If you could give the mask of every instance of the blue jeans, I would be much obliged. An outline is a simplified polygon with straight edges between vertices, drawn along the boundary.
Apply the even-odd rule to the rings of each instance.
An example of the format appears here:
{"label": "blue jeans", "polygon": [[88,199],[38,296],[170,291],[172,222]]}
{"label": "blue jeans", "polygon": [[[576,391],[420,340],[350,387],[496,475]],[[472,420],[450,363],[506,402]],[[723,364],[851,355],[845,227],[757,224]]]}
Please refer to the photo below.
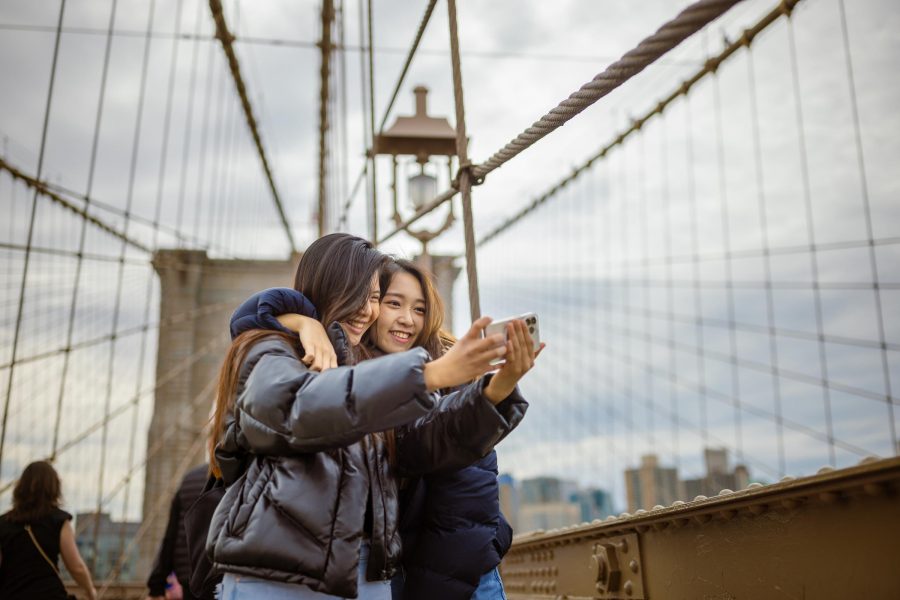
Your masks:
{"label": "blue jeans", "polygon": [[471,600],[507,600],[503,585],[497,568],[496,568],[483,575]]}
{"label": "blue jeans", "polygon": [[[217,595],[220,600],[343,600],[339,597],[314,591],[304,585],[284,583],[249,576],[226,573],[222,583],[221,592]],[[368,560],[368,545],[364,544],[360,549],[360,559],[358,573],[358,600],[391,600],[391,589],[389,581],[367,582],[365,576],[366,567]]]}
{"label": "blue jeans", "polygon": [[[471,600],[507,600],[501,579],[497,567],[482,576]],[[402,575],[398,575],[392,581],[392,586],[393,600],[403,600],[403,580]]]}

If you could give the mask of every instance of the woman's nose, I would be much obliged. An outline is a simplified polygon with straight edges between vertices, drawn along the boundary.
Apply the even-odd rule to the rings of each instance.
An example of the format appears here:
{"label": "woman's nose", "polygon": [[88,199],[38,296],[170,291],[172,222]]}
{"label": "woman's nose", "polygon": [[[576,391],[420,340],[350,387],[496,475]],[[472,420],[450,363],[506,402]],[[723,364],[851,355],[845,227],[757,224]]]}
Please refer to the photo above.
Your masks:
{"label": "woman's nose", "polygon": [[410,310],[404,310],[400,312],[399,320],[404,324],[412,324],[413,322],[412,316]]}

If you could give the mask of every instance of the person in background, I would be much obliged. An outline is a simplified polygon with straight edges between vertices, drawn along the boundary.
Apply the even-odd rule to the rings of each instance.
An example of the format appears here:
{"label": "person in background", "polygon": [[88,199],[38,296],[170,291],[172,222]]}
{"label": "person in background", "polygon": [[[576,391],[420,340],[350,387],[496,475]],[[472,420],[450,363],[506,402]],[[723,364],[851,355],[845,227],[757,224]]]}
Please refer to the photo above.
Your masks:
{"label": "person in background", "polygon": [[0,597],[4,600],[66,600],[67,592],[58,568],[58,559],[61,555],[66,568],[83,591],[87,600],[96,600],[97,594],[90,574],[77,548],[74,529],[71,524],[72,515],[60,508],[62,498],[61,483],[57,473],[49,462],[39,461],[28,464],[14,487],[12,509],[0,517]]}
{"label": "person in background", "polygon": [[192,594],[189,586],[191,571],[190,562],[185,531],[184,514],[199,496],[208,478],[209,464],[203,464],[188,471],[183,478],[172,500],[166,531],[160,546],[154,566],[146,582],[149,590],[147,600],[163,600],[166,596],[167,582],[170,575],[174,572],[182,591],[182,600],[212,600],[212,597],[198,599]]}

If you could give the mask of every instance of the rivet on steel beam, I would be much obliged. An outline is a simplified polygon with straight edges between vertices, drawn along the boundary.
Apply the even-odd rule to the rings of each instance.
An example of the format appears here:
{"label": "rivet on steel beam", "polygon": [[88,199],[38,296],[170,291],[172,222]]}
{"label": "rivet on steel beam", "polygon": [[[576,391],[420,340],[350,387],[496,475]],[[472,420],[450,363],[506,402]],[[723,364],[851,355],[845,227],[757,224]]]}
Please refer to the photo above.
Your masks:
{"label": "rivet on steel beam", "polygon": [[629,566],[630,570],[634,573],[637,573],[639,569],[639,566],[637,561],[633,559],[629,562]]}
{"label": "rivet on steel beam", "polygon": [[718,494],[718,496],[726,496],[734,493],[733,490],[727,489],[728,488],[721,490]]}
{"label": "rivet on steel beam", "polygon": [[666,508],[665,507],[661,505],[657,504],[658,505],[653,506],[652,511],[662,510]]}
{"label": "rivet on steel beam", "polygon": [[827,492],[822,492],[820,495],[820,499],[824,502],[828,504],[832,504],[837,502],[840,498],[840,493],[835,491],[829,491]]}
{"label": "rivet on steel beam", "polygon": [[633,594],[634,588],[632,581],[628,581],[624,584],[623,589],[626,595],[630,596]]}
{"label": "rivet on steel beam", "polygon": [[648,511],[644,509],[639,509],[635,511],[634,516],[644,515],[647,514]]}
{"label": "rivet on steel beam", "polygon": [[785,476],[780,479],[780,482],[788,482],[793,481],[797,478],[790,476]]}
{"label": "rivet on steel beam", "polygon": [[763,484],[757,482],[753,482],[748,485],[745,489],[757,489],[763,487]]}
{"label": "rivet on steel beam", "polygon": [[829,466],[824,466],[819,469],[818,469],[817,473],[818,475],[822,475],[833,472],[834,470],[835,469]]}
{"label": "rivet on steel beam", "polygon": [[788,499],[782,500],[781,504],[785,508],[790,509],[794,509],[798,507],[801,503],[800,499],[793,498],[795,499]]}
{"label": "rivet on steel beam", "polygon": [[748,507],[748,511],[752,514],[757,516],[763,513],[767,510],[767,504],[754,504]]}
{"label": "rivet on steel beam", "polygon": [[886,486],[880,483],[868,483],[863,486],[864,491],[871,496],[879,496],[887,492]]}
{"label": "rivet on steel beam", "polygon": [[676,500],[678,501],[673,502],[671,506],[672,507],[678,507],[686,505],[686,502],[680,500]]}
{"label": "rivet on steel beam", "polygon": [[703,495],[699,495],[695,497],[693,501],[696,502],[703,501],[708,499],[707,496]]}
{"label": "rivet on steel beam", "polygon": [[868,456],[864,458],[858,463],[861,465],[871,464],[872,463],[877,462],[881,459],[875,456]]}

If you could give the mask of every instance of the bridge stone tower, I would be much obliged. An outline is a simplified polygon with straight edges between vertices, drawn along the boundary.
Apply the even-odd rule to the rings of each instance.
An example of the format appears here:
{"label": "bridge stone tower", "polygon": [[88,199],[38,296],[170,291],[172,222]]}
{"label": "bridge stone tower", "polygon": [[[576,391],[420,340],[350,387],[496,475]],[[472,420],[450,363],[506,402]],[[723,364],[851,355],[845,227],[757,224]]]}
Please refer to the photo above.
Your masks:
{"label": "bridge stone tower", "polygon": [[206,461],[202,439],[214,395],[214,382],[225,350],[229,342],[228,327],[230,315],[236,306],[253,292],[270,287],[291,285],[298,256],[286,261],[231,260],[210,259],[204,251],[184,250],[160,250],[154,255],[153,265],[160,279],[160,326],[156,371],[158,385],[147,443],[148,453],[159,448],[146,467],[143,512],[145,522],[154,514],[158,515],[140,542],[137,574],[143,578],[149,573],[165,529],[174,481],[180,468],[196,466]]}

